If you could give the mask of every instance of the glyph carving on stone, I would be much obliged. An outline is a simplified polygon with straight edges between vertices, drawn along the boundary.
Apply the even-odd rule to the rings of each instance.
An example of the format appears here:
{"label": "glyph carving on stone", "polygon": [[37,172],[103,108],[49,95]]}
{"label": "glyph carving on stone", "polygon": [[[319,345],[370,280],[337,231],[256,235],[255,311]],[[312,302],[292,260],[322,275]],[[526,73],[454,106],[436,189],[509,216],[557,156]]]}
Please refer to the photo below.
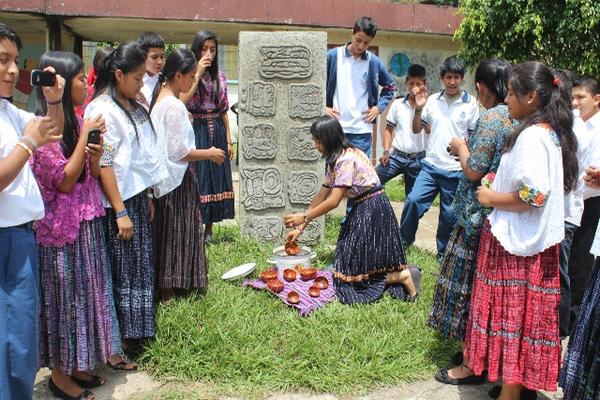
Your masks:
{"label": "glyph carving on stone", "polygon": [[266,79],[280,78],[283,79],[304,79],[310,77],[312,73],[311,53],[309,49],[303,46],[263,46],[259,48],[262,56],[262,61],[259,67],[259,75]]}
{"label": "glyph carving on stone", "polygon": [[298,172],[291,172],[289,176],[288,187],[288,197],[291,203],[300,204],[309,204],[317,193],[320,187],[319,178],[316,173],[308,171],[300,171]]}
{"label": "glyph carving on stone", "polygon": [[287,141],[287,152],[289,160],[312,161],[317,161],[320,157],[320,153],[315,148],[309,126],[302,126],[298,127],[291,127],[288,140]]}
{"label": "glyph carving on stone", "polygon": [[245,126],[242,131],[243,133],[243,144],[242,148],[245,159],[273,159],[276,157],[277,149],[277,138],[273,124],[259,124],[255,126]]}
{"label": "glyph carving on stone", "polygon": [[266,83],[258,81],[254,81],[242,86],[240,96],[240,109],[254,116],[275,116],[276,104],[277,103],[275,85],[271,83]]}
{"label": "glyph carving on stone", "polygon": [[299,241],[303,243],[314,243],[318,241],[320,237],[322,230],[321,224],[324,219],[320,218],[310,222],[306,227],[303,234],[300,236]]}
{"label": "glyph carving on stone", "polygon": [[276,242],[280,242],[282,237],[283,227],[282,217],[254,217],[248,220],[246,226],[246,233],[255,237],[262,241]]}
{"label": "glyph carving on stone", "polygon": [[283,182],[281,174],[279,170],[275,168],[263,168],[259,167],[249,168],[243,169],[240,173],[243,178],[239,183],[243,183],[243,204],[246,210],[264,210],[270,208],[285,207],[285,202],[283,188]]}
{"label": "glyph carving on stone", "polygon": [[289,114],[291,118],[311,119],[316,118],[322,115],[324,111],[323,106],[323,97],[322,92],[319,86],[311,84],[291,84],[289,90]]}

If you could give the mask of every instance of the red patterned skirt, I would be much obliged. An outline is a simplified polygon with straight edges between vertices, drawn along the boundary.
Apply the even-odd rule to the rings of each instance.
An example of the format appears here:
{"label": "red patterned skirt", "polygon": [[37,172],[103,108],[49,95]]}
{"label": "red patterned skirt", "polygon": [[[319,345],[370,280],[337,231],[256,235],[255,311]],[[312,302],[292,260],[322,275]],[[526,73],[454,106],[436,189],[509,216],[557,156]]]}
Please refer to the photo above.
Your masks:
{"label": "red patterned skirt", "polygon": [[520,384],[529,389],[555,391],[559,372],[561,351],[559,335],[558,308],[560,296],[559,265],[559,243],[536,255],[525,257],[514,256],[506,251],[491,232],[487,219],[482,230],[471,302],[470,318],[467,325],[466,352],[470,366],[477,375],[487,369],[490,382],[502,377],[502,381],[507,384]]}

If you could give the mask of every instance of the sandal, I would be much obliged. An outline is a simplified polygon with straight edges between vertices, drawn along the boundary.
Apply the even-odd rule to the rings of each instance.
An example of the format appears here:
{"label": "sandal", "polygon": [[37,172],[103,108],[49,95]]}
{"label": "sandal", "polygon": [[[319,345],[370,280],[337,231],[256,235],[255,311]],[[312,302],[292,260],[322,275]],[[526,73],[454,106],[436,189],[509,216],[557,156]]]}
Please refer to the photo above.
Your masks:
{"label": "sandal", "polygon": [[118,371],[123,371],[127,372],[136,371],[138,370],[138,366],[137,364],[127,360],[122,356],[121,357],[121,361],[120,361],[115,364],[113,364],[109,361],[107,361],[107,365],[112,369]]}
{"label": "sandal", "polygon": [[91,379],[88,380],[76,377],[72,375],[69,377],[78,385],[83,388],[90,389],[98,387],[104,384],[105,380],[99,376],[95,375],[91,375]]}
{"label": "sandal", "polygon": [[[466,377],[460,378],[453,378],[449,377],[448,373],[449,369],[442,368],[436,373],[434,378],[441,383],[452,385],[475,385],[484,383],[485,379],[485,375],[483,374],[479,376],[475,375],[471,375]],[[470,370],[470,368],[463,364],[460,366]]]}
{"label": "sandal", "polygon": [[94,396],[94,394],[85,388],[78,396],[74,397],[69,395],[62,390],[56,385],[50,376],[48,383],[49,388],[52,393],[56,397],[66,400],[88,400],[89,396]]}

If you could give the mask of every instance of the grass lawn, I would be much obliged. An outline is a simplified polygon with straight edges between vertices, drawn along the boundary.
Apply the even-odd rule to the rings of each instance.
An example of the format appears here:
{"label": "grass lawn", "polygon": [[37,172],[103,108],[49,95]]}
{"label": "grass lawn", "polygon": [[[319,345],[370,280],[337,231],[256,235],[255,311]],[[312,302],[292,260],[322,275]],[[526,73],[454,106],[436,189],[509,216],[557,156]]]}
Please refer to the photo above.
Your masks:
{"label": "grass lawn", "polygon": [[[455,343],[441,338],[425,325],[430,307],[437,266],[433,255],[413,247],[408,250],[408,262],[420,265],[424,273],[422,297],[415,303],[410,304],[392,300],[389,296],[374,304],[363,306],[347,306],[334,302],[319,310],[309,317],[300,317],[295,309],[287,307],[268,292],[244,288],[241,281],[223,282],[219,276],[233,266],[252,261],[258,262],[257,272],[269,267],[265,261],[273,246],[240,236],[238,226],[228,226],[215,229],[215,243],[208,247],[210,285],[206,296],[177,299],[157,307],[157,339],[150,343],[141,360],[142,367],[160,379],[173,382],[144,399],[212,398],[221,395],[234,395],[246,398],[261,398],[272,392],[291,391],[325,392],[338,395],[363,394],[379,385],[393,385],[422,378],[431,378],[437,367],[446,365],[448,358],[458,347]],[[318,256],[314,261],[319,268],[332,262],[333,253],[328,244],[335,244],[340,217],[327,218],[325,242],[315,246]]]}
{"label": "grass lawn", "polygon": [[[405,192],[403,176],[399,176],[389,181],[385,185],[385,191],[390,201],[399,201],[403,202],[405,199]],[[439,194],[434,198],[433,205],[439,207]]]}

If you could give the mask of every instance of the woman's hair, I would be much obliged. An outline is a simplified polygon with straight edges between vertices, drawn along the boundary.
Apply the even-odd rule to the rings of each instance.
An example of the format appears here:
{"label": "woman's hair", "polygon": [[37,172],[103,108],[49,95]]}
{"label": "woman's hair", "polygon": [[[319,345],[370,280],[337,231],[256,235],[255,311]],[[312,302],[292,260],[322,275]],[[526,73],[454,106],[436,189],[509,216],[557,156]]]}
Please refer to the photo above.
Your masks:
{"label": "woman's hair", "polygon": [[101,64],[106,56],[110,54],[110,53],[114,51],[114,48],[109,46],[110,47],[101,47],[97,49],[93,59],[93,66],[96,71],[101,68]]}
{"label": "woman's hair", "polygon": [[[213,100],[216,104],[218,101],[220,90],[219,78],[218,55],[218,40],[215,33],[208,31],[200,31],[196,33],[191,45],[191,51],[194,53],[196,60],[200,61],[203,46],[206,41],[213,40],[217,48],[217,51],[211,65],[207,70],[211,78],[214,88],[212,101]],[[200,96],[203,96],[203,91],[199,90]],[[203,85],[201,79],[198,86]]]}
{"label": "woman's hair", "polygon": [[337,119],[329,116],[321,116],[311,125],[310,130],[313,139],[318,140],[325,150],[323,156],[327,164],[327,168],[333,169],[338,158],[346,148],[355,148],[347,139],[339,122]]}
{"label": "woman's hair", "polygon": [[[128,109],[121,104],[117,99],[116,95],[117,91],[117,82],[115,74],[116,70],[121,70],[125,75],[132,72],[141,66],[145,65],[145,55],[139,47],[138,43],[133,41],[123,43],[116,49],[107,55],[103,60],[97,72],[97,79],[94,86],[95,90],[94,99],[105,92],[110,96],[117,106],[123,110],[134,127],[137,138],[138,133],[136,124]],[[131,105],[136,109],[141,109],[147,116],[151,123],[150,116],[144,107],[134,99],[128,99]]]}
{"label": "woman's hair", "polygon": [[[68,158],[72,155],[78,141],[80,128],[72,100],[71,91],[73,79],[84,69],[84,63],[80,57],[74,53],[61,51],[48,51],[42,55],[39,61],[38,68],[41,69],[51,66],[55,69],[56,73],[62,76],[65,80],[64,93],[62,99],[64,118],[63,136],[61,141],[61,145],[64,156]],[[41,87],[36,86],[37,114],[42,115],[46,115],[48,110],[45,97]],[[80,180],[86,175],[82,172]]]}
{"label": "woman's hair", "polygon": [[567,85],[553,74],[550,68],[539,62],[527,62],[513,67],[509,75],[509,83],[515,95],[520,98],[532,92],[537,93],[539,103],[537,108],[520,122],[506,142],[505,151],[512,149],[520,133],[528,127],[538,123],[549,123],[559,139],[562,153],[564,184],[564,192],[567,193],[574,189],[577,183],[578,167],[576,154],[577,150],[577,141],[573,131],[573,114],[569,100],[570,96],[567,90]]}
{"label": "woman's hair", "polygon": [[181,72],[182,74],[186,74],[193,70],[195,70],[197,66],[197,62],[195,56],[190,50],[178,48],[171,52],[166,59],[163,70],[158,76],[158,82],[153,91],[149,109],[149,112],[151,112],[155,104],[161,89],[163,83],[170,80],[175,76],[177,72]]}
{"label": "woman's hair", "polygon": [[475,72],[475,82],[483,84],[487,88],[493,93],[498,103],[504,103],[508,90],[508,78],[511,66],[507,61],[500,59],[486,59],[479,64]]}

